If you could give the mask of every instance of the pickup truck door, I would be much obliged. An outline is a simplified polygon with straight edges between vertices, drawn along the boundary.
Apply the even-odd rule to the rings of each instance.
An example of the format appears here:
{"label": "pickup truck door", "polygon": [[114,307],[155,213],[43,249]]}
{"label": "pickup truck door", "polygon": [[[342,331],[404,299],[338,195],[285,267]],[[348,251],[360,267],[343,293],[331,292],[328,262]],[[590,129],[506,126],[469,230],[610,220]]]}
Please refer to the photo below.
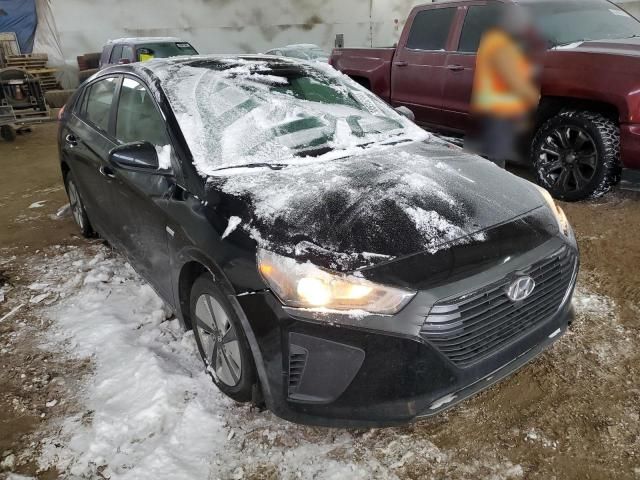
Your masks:
{"label": "pickup truck door", "polygon": [[457,11],[457,7],[445,6],[430,7],[414,10],[408,20],[410,27],[405,29],[400,40],[391,68],[391,98],[394,105],[407,107],[415,113],[417,123],[429,126],[436,126],[442,124],[442,96],[447,71],[445,67],[451,35],[451,27]]}
{"label": "pickup truck door", "polygon": [[445,68],[446,72],[442,97],[443,103],[443,109],[441,118],[442,126],[449,130],[453,130],[462,133],[468,130],[470,123],[470,107],[474,77],[477,51],[482,36],[489,27],[494,24],[497,13],[495,5],[489,5],[487,1],[476,1],[459,8],[454,35],[454,45],[451,51],[447,55]]}

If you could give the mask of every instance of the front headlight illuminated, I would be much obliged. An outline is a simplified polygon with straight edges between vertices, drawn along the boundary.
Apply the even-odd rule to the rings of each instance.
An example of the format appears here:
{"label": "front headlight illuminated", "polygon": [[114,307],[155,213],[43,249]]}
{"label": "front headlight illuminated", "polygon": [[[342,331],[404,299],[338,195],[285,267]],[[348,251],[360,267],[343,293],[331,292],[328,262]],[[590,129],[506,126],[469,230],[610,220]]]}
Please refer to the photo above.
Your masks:
{"label": "front headlight illuminated", "polygon": [[351,275],[346,275],[320,268],[309,262],[301,263],[293,259],[275,254],[259,248],[257,259],[259,271],[272,290],[286,306],[320,310],[324,309],[344,311],[359,310],[371,313],[390,315],[399,312],[415,295],[416,291],[382,285]]}
{"label": "front headlight illuminated", "polygon": [[538,186],[538,188],[549,207],[554,214],[558,223],[559,228],[562,233],[567,237],[569,237],[571,232],[571,228],[567,218],[563,210],[557,205],[555,201],[551,195],[547,190],[543,188]]}

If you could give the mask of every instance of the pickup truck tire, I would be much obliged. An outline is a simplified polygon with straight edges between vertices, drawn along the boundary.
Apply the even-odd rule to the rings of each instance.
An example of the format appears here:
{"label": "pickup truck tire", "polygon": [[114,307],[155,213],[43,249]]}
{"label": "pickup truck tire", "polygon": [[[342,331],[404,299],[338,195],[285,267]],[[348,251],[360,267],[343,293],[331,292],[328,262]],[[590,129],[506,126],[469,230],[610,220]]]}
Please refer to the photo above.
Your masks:
{"label": "pickup truck tire", "polygon": [[619,180],[620,170],[619,158],[620,152],[620,130],[615,122],[598,113],[586,111],[564,111],[546,122],[538,131],[532,143],[531,156],[539,185],[547,189],[557,199],[568,201],[577,201],[589,198],[598,198],[605,194]]}

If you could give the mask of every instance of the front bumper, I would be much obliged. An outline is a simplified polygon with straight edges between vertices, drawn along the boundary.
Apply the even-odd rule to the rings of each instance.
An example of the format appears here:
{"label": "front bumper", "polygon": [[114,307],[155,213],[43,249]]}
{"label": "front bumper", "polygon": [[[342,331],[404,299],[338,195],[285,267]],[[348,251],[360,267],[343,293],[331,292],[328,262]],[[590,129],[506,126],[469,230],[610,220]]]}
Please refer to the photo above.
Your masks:
{"label": "front bumper", "polygon": [[[400,313],[392,317],[342,318],[284,307],[269,291],[237,297],[255,336],[253,348],[257,355],[265,399],[270,410],[282,418],[299,423],[346,427],[382,426],[406,423],[416,418],[434,415],[493,384],[521,367],[563,335],[573,317],[571,299],[578,267],[577,252],[571,251],[576,254],[566,294],[557,310],[496,350],[467,365],[457,364],[420,332],[433,305],[442,298],[468,291],[471,285],[491,283],[486,273],[458,281],[431,291],[422,292]],[[516,260],[503,271],[492,272],[492,276],[499,277],[508,269],[518,269],[558,247],[558,243],[542,246]]]}

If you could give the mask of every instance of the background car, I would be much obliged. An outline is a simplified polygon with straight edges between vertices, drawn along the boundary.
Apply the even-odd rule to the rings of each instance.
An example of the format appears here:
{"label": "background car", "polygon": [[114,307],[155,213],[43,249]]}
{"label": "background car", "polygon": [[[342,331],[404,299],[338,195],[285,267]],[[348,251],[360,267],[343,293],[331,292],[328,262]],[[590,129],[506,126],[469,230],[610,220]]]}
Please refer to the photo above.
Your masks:
{"label": "background car", "polygon": [[561,337],[572,317],[571,300],[578,269],[578,253],[571,226],[546,191],[423,131],[358,84],[325,65],[259,56],[157,60],[139,65],[123,65],[104,70],[79,89],[62,114],[59,137],[61,167],[73,214],[84,235],[97,232],[128,257],[130,263],[174,310],[187,328],[192,328],[205,365],[219,389],[237,401],[262,401],[281,418],[304,423],[343,426],[396,424],[440,412],[513,372]]}
{"label": "background car", "polygon": [[330,55],[315,44],[295,44],[279,48],[275,48],[266,52],[264,54],[288,57],[297,59],[327,63]]}
{"label": "background car", "polygon": [[101,69],[111,65],[121,64],[125,64],[150,60],[154,58],[165,58],[174,56],[189,55],[197,55],[198,53],[190,43],[173,37],[138,37],[136,38],[122,38],[109,41],[103,48],[99,63],[99,68]]}

